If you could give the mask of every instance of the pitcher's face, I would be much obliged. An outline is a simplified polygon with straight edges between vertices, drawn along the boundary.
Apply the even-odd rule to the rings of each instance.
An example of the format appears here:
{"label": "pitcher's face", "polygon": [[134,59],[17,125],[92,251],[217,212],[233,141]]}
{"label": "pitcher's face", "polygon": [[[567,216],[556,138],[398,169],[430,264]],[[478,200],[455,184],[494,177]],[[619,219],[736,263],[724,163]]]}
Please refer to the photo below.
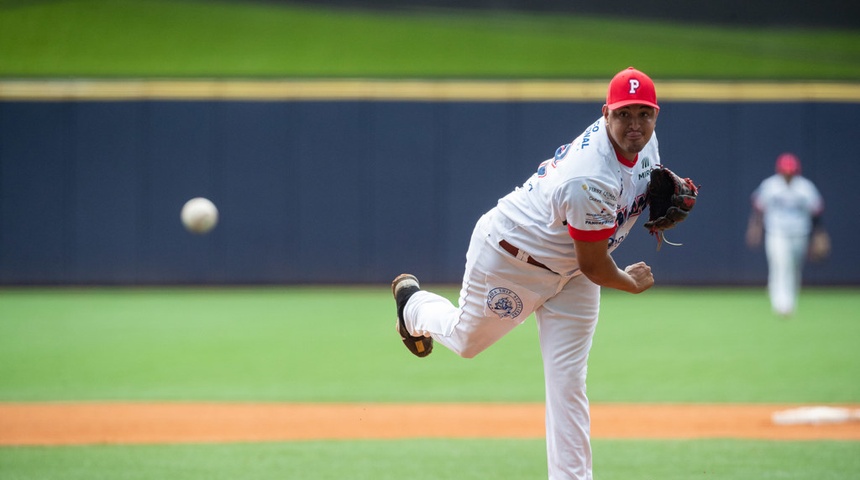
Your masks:
{"label": "pitcher's face", "polygon": [[649,106],[638,104],[632,104],[613,110],[604,105],[603,113],[611,142],[622,155],[629,160],[633,160],[651,139],[654,131],[659,110]]}

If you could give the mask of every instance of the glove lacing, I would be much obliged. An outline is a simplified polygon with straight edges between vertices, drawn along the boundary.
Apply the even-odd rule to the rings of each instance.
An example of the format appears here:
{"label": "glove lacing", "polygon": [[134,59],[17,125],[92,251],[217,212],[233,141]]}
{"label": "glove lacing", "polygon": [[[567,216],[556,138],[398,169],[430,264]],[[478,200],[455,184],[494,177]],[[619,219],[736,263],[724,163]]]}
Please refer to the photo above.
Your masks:
{"label": "glove lacing", "polygon": [[657,246],[656,250],[659,251],[663,243],[673,246],[678,247],[683,246],[683,243],[674,243],[665,238],[665,231],[658,231],[654,234],[657,238]]}

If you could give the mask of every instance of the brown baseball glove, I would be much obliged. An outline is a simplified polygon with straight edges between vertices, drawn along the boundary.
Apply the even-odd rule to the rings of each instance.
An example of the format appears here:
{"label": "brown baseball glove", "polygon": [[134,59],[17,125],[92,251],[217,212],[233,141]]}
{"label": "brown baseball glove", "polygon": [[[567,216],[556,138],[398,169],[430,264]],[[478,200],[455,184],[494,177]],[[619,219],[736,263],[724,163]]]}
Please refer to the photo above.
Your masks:
{"label": "brown baseball glove", "polygon": [[680,177],[663,165],[659,165],[650,172],[650,181],[647,191],[647,202],[649,206],[649,219],[643,226],[658,239],[658,250],[664,238],[663,232],[674,227],[679,223],[685,220],[697,201],[698,188],[691,179]]}

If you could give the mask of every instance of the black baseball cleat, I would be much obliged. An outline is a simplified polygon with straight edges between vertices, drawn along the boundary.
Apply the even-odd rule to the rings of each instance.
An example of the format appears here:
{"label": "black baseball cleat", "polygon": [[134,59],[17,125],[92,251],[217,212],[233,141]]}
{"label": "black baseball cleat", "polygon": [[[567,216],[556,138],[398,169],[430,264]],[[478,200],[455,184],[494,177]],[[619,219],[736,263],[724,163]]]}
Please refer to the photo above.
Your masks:
{"label": "black baseball cleat", "polygon": [[410,274],[400,274],[392,282],[392,292],[396,303],[398,320],[396,325],[397,331],[405,345],[411,353],[419,357],[424,357],[432,353],[433,343],[432,337],[420,337],[412,336],[408,331],[405,325],[403,317],[403,311],[408,300],[414,293],[420,290],[418,281],[416,277]]}

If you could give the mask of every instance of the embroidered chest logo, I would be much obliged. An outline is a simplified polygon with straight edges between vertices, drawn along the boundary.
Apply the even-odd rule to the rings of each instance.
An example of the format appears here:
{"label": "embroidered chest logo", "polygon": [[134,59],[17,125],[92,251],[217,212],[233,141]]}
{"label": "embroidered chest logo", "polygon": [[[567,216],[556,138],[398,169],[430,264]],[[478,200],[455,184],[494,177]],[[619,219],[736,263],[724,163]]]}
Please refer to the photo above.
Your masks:
{"label": "embroidered chest logo", "polygon": [[487,304],[489,308],[501,318],[516,318],[522,313],[523,307],[523,302],[516,293],[509,289],[501,287],[497,287],[490,291],[487,298]]}

